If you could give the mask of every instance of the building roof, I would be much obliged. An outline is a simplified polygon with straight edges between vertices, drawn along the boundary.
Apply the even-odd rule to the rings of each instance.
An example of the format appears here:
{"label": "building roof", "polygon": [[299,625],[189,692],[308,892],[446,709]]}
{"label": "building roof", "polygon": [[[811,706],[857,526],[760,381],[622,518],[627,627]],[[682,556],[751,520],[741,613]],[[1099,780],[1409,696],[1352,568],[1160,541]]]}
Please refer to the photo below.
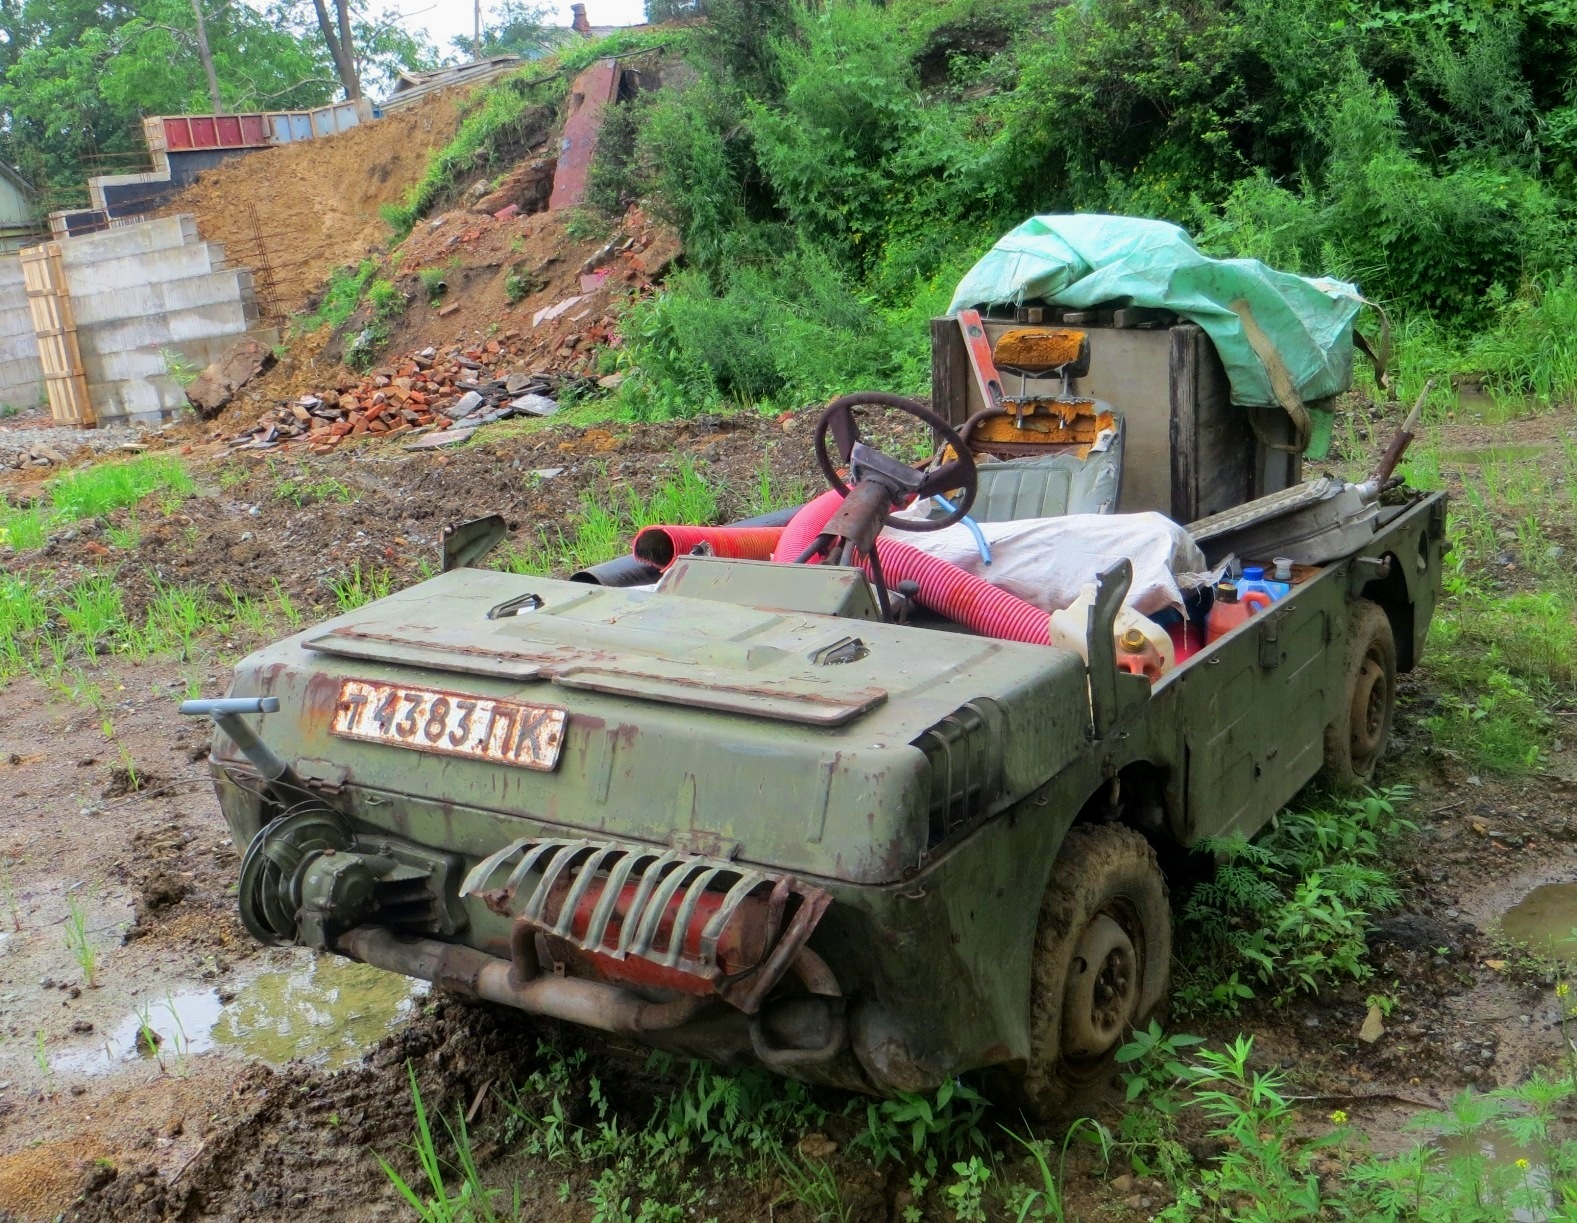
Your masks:
{"label": "building roof", "polygon": [[421,72],[401,71],[389,96],[379,104],[381,110],[386,111],[404,106],[432,92],[458,85],[477,84],[512,71],[521,66],[524,62],[520,57],[512,55],[500,55]]}
{"label": "building roof", "polygon": [[30,197],[36,195],[36,188],[17,170],[3,161],[0,161],[0,176],[10,182],[20,191]]}

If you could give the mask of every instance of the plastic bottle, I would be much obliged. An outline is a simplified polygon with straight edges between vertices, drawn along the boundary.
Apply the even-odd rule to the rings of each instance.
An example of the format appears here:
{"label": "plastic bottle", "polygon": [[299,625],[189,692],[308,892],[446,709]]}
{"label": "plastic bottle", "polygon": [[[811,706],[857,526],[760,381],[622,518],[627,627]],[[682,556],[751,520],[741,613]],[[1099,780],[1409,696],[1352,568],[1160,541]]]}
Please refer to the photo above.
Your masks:
{"label": "plastic bottle", "polygon": [[1143,675],[1153,683],[1175,667],[1175,650],[1170,637],[1161,627],[1142,615],[1125,608],[1119,615],[1116,637],[1117,665],[1133,674]]}
{"label": "plastic bottle", "polygon": [[1272,602],[1285,597],[1292,591],[1290,583],[1266,579],[1263,566],[1244,566],[1242,579],[1236,584],[1240,602],[1249,590],[1263,592]]}
{"label": "plastic bottle", "polygon": [[1049,623],[1050,643],[1056,647],[1071,650],[1088,662],[1088,627],[1091,610],[1095,599],[1096,589],[1093,583],[1087,583],[1081,587],[1077,598],[1069,607],[1051,612]]}
{"label": "plastic bottle", "polygon": [[1273,561],[1274,569],[1273,576],[1275,581],[1291,584],[1293,574],[1292,569],[1294,562],[1288,557],[1275,557]]}
{"label": "plastic bottle", "polygon": [[[1169,634],[1152,620],[1127,606],[1118,610],[1114,625],[1114,636],[1119,666],[1136,674],[1144,674],[1155,680],[1176,666],[1176,652]],[[1074,651],[1088,663],[1088,624],[1096,593],[1094,584],[1084,584],[1074,603],[1067,608],[1051,612],[1048,635],[1053,646]]]}
{"label": "plastic bottle", "polygon": [[1269,595],[1258,589],[1244,590],[1225,581],[1216,585],[1215,602],[1209,614],[1207,642],[1214,642],[1253,616],[1257,610],[1269,607],[1273,601]]}

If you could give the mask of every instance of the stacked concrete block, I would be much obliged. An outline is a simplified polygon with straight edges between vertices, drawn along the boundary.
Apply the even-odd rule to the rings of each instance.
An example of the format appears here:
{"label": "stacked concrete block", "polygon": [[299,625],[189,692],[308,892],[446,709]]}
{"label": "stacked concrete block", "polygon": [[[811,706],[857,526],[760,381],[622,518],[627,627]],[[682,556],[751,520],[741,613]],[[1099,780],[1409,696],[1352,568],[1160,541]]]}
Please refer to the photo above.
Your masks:
{"label": "stacked concrete block", "polygon": [[0,406],[27,409],[35,406],[43,399],[44,388],[42,370],[25,291],[20,261],[16,255],[0,256]]}
{"label": "stacked concrete block", "polygon": [[124,226],[59,242],[91,402],[100,423],[151,423],[169,418],[187,403],[177,373],[199,371],[246,334],[271,347],[279,341],[277,330],[260,327],[250,272],[227,266],[222,246],[200,241],[193,217],[180,215]]}

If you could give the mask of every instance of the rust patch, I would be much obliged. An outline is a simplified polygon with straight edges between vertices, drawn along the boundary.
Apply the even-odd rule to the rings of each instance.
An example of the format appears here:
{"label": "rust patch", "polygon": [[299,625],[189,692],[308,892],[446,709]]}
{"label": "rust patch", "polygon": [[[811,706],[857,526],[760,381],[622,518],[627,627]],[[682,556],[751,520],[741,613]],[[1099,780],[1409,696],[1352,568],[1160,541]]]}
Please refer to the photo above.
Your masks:
{"label": "rust patch", "polygon": [[1054,370],[1088,361],[1088,335],[1083,331],[1063,329],[1019,328],[1002,333],[994,346],[994,358],[999,367],[1029,370]]}

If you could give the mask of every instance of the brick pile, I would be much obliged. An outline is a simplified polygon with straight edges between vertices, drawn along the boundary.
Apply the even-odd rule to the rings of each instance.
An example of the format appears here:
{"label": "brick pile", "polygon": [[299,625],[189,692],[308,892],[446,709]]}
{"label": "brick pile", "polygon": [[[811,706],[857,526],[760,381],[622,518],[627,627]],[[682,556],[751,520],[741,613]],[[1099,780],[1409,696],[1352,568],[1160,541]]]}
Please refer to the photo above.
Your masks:
{"label": "brick pile", "polygon": [[357,378],[347,373],[333,386],[280,406],[231,442],[232,449],[272,449],[284,446],[306,447],[313,453],[330,453],[347,438],[382,437],[448,429],[457,419],[474,425],[518,414],[548,414],[529,405],[517,409],[511,406],[522,399],[542,399],[576,378],[550,373],[505,372],[523,351],[518,330],[479,345],[440,352],[433,348],[410,353]]}

